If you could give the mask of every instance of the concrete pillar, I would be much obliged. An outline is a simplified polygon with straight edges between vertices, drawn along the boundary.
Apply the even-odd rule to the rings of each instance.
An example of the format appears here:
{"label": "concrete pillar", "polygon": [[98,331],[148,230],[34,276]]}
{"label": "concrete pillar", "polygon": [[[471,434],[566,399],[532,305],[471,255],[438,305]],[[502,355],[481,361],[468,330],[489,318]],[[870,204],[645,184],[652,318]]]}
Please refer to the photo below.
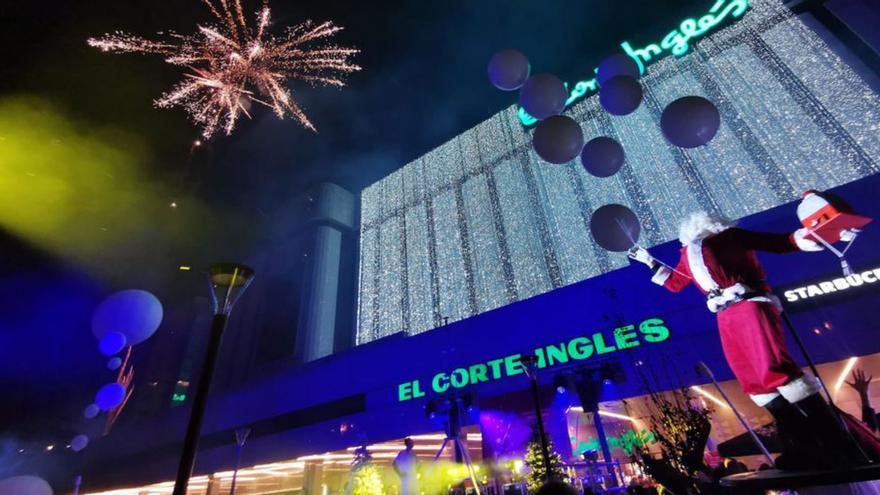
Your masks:
{"label": "concrete pillar", "polygon": [[304,495],[322,495],[323,473],[323,465],[319,463],[307,462],[304,468],[303,479],[303,491]]}
{"label": "concrete pillar", "polygon": [[329,225],[318,225],[315,230],[314,241],[309,269],[304,282],[303,298],[296,340],[296,359],[300,362],[306,362],[330,355],[334,351],[336,327],[336,317],[338,309],[338,294],[340,270],[340,261],[342,242],[342,231]]}
{"label": "concrete pillar", "polygon": [[295,347],[295,357],[298,362],[309,362],[332,354],[337,346],[337,313],[339,309],[340,270],[344,232],[354,229],[356,208],[354,195],[335,184],[323,183],[312,188],[308,194],[306,219],[314,229],[309,265],[305,273]]}
{"label": "concrete pillar", "polygon": [[210,474],[206,490],[206,495],[221,495],[221,480],[213,477],[214,476]]}

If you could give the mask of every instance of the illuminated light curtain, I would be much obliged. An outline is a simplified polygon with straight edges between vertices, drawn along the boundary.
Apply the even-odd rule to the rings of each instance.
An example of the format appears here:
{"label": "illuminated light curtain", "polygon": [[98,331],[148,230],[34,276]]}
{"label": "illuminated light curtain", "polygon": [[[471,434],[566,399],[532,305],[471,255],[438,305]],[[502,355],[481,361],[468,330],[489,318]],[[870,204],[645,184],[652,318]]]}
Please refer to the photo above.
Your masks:
{"label": "illuminated light curtain", "polygon": [[[620,118],[603,112],[595,97],[584,99],[567,111],[584,129],[586,140],[601,135],[617,138],[626,151],[626,165],[612,178],[600,179],[588,175],[577,161],[562,166],[543,163],[531,150],[530,131],[519,123],[516,106],[510,107],[363,191],[358,326],[359,344],[402,331],[414,334],[564,286],[626,265],[625,254],[606,252],[593,242],[588,230],[591,213],[608,202],[628,205],[638,216],[643,228],[643,243],[649,246],[675,239],[681,215],[701,208],[737,219],[795,199],[807,188],[828,189],[880,171],[880,101],[867,85],[807,27],[776,0],[757,0],[743,19],[699,42],[689,54],[677,59],[669,57],[651,65],[644,79],[645,99],[637,112]],[[701,95],[713,101],[721,111],[722,125],[716,137],[705,147],[687,150],[668,145],[660,132],[659,115],[669,102],[684,95]]]}

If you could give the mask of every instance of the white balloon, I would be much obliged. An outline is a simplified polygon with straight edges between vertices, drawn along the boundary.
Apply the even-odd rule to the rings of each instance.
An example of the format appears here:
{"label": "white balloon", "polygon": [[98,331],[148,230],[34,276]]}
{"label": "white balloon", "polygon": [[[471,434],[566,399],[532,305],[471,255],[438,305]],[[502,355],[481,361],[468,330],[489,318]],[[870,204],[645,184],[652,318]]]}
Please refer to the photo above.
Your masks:
{"label": "white balloon", "polygon": [[86,434],[81,434],[76,436],[71,440],[70,445],[71,449],[75,452],[78,452],[86,448],[89,442],[89,438]]}
{"label": "white balloon", "polygon": [[83,412],[83,416],[88,419],[92,419],[96,417],[100,413],[100,409],[98,405],[93,403],[89,405],[85,408]]}
{"label": "white balloon", "polygon": [[152,336],[159,326],[163,318],[163,309],[160,301],[152,294],[144,290],[121,290],[108,297],[96,308],[92,318],[92,331],[96,338],[100,339],[110,332],[119,332],[125,335],[128,345],[137,345]]}
{"label": "white balloon", "polygon": [[120,367],[122,363],[122,359],[118,357],[115,357],[108,360],[107,364],[107,368],[112,371],[116,370]]}
{"label": "white balloon", "polygon": [[119,406],[125,398],[126,394],[126,388],[122,385],[116,382],[112,382],[100,388],[95,397],[95,402],[102,411],[109,411]]}
{"label": "white balloon", "polygon": [[106,356],[111,356],[120,352],[125,346],[127,342],[127,338],[125,333],[113,331],[114,332],[109,332],[102,336],[99,341],[99,351]]}
{"label": "white balloon", "polygon": [[16,476],[0,481],[0,495],[53,495],[53,491],[50,485],[44,479],[34,476]]}

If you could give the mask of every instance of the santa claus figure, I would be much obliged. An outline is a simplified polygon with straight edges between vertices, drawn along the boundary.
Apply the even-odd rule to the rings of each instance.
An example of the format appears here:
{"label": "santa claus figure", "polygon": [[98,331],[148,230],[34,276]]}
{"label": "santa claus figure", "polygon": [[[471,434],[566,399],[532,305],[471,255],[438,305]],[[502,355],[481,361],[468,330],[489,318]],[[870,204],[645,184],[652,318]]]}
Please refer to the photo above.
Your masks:
{"label": "santa claus figure", "polygon": [[768,284],[762,267],[756,256],[757,251],[784,253],[796,251],[821,251],[822,247],[808,237],[808,229],[802,228],[791,234],[758,233],[736,228],[731,221],[698,211],[685,219],[680,227],[681,255],[676,268],[670,268],[658,262],[643,248],[633,248],[629,254],[631,258],[649,266],[653,272],[652,281],[676,293],[692,283],[706,296],[708,309],[716,314],[722,346],[727,362],[744,390],[756,404],[767,409],[775,418],[784,453],[776,463],[781,469],[805,469],[850,465],[860,458],[829,406],[820,394],[820,385],[816,377],[804,373],[793,360],[786,346],[781,319],[781,306]]}

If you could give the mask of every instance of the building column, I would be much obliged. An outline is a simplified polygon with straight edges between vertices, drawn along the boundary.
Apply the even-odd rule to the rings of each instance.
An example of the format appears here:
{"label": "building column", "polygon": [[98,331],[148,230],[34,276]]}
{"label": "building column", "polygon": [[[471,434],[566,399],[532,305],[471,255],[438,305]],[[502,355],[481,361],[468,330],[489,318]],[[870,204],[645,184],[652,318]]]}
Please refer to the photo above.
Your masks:
{"label": "building column", "polygon": [[221,495],[221,480],[213,477],[213,475],[209,475],[208,483],[206,490],[206,495]]}
{"label": "building column", "polygon": [[307,462],[304,468],[303,479],[303,491],[304,495],[322,495],[323,473],[323,465],[318,462]]}
{"label": "building column", "polygon": [[314,239],[304,280],[295,347],[295,359],[301,363],[312,361],[332,354],[337,346],[337,318],[344,232],[354,229],[356,214],[355,196],[335,184],[321,183],[310,190],[308,198],[307,221],[314,226]]}
{"label": "building column", "polygon": [[315,235],[309,268],[304,283],[303,299],[296,340],[296,359],[300,362],[306,362],[330,355],[334,351],[340,270],[340,260],[342,244],[342,232],[331,225],[318,225],[315,230]]}

